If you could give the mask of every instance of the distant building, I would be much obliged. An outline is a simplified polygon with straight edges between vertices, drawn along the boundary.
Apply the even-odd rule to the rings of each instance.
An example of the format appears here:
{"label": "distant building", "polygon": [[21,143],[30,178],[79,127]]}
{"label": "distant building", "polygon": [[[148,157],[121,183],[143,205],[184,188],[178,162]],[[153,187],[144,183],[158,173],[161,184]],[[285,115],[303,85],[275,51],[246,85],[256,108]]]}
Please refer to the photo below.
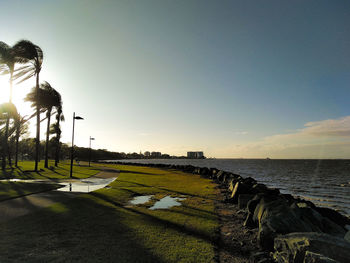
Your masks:
{"label": "distant building", "polygon": [[151,155],[149,151],[145,151],[144,154],[145,157],[150,157],[150,155]]}
{"label": "distant building", "polygon": [[157,158],[162,156],[161,152],[151,152],[151,157],[153,158]]}
{"label": "distant building", "polygon": [[199,151],[195,152],[187,152],[187,158],[192,159],[201,159],[205,158],[203,153],[202,151]]}

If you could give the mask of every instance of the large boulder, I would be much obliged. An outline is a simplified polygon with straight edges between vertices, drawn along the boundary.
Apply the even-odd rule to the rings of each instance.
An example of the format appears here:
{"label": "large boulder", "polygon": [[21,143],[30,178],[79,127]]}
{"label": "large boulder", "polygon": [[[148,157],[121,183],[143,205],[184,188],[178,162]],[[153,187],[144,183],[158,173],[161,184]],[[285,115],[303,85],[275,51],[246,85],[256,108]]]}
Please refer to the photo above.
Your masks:
{"label": "large boulder", "polygon": [[[308,232],[310,233],[293,233],[282,236],[276,237],[274,241],[274,247],[275,251],[273,255],[275,261],[279,263],[286,262],[301,262],[299,263],[308,262],[328,262],[337,261],[341,263],[349,263],[350,255],[350,243],[346,242],[344,239],[330,235],[322,233]],[[319,261],[311,261],[317,259],[317,254],[323,256],[319,256]]]}
{"label": "large boulder", "polygon": [[292,203],[291,207],[296,213],[300,219],[301,220],[305,222],[312,227],[312,231],[315,232],[321,232],[334,235],[341,237],[343,237],[344,236],[346,232],[344,228],[338,225],[332,221],[318,213],[315,209],[310,207],[309,204],[305,203]]}
{"label": "large boulder", "polygon": [[[296,206],[289,206],[287,201],[282,198],[276,198],[275,200],[271,200],[271,196],[266,196],[261,198],[260,203],[256,206],[252,220],[259,225],[258,240],[258,244],[262,249],[270,251],[273,249],[273,239],[279,234],[286,234],[294,232],[307,232],[322,231],[318,226],[313,224],[313,218],[317,217],[312,215],[312,211],[308,211],[308,213],[304,213]],[[319,219],[320,222],[323,219]]]}
{"label": "large boulder", "polygon": [[200,175],[205,178],[209,178],[210,177],[210,173],[211,173],[209,169],[210,168],[203,167],[205,168],[200,168]]}
{"label": "large boulder", "polygon": [[193,172],[195,168],[194,166],[190,165],[186,165],[183,169],[183,171],[189,173],[193,173]]}
{"label": "large boulder", "polygon": [[344,216],[338,212],[332,209],[328,208],[315,207],[315,208],[322,216],[326,217],[330,220],[343,227],[347,226],[345,225],[350,225],[350,220],[349,218]]}
{"label": "large boulder", "polygon": [[344,238],[346,241],[350,243],[350,231],[349,231],[345,234]]}
{"label": "large boulder", "polygon": [[213,178],[220,182],[222,179],[225,172],[221,170],[219,170],[216,174],[215,178]]}
{"label": "large boulder", "polygon": [[306,251],[304,258],[304,259],[303,263],[339,263],[339,261],[337,261],[323,255],[315,253],[308,251]]}
{"label": "large boulder", "polygon": [[232,193],[234,189],[237,182],[242,181],[243,181],[243,178],[241,177],[237,177],[235,178],[231,178],[228,183],[228,190]]}
{"label": "large boulder", "polygon": [[271,201],[275,200],[278,198],[275,196],[268,196],[264,194],[258,193],[260,194],[256,194],[252,199],[248,201],[247,206],[246,208],[248,213],[245,221],[243,225],[246,227],[250,228],[254,228],[258,227],[259,222],[258,222],[257,218],[254,218],[254,213],[257,206],[260,202],[261,199],[264,198]]}
{"label": "large boulder", "polygon": [[231,200],[233,203],[237,203],[239,195],[244,194],[250,194],[251,185],[241,181],[240,183],[240,181],[236,183],[231,195]]}
{"label": "large boulder", "polygon": [[238,198],[238,205],[239,209],[246,209],[247,207],[248,202],[255,197],[253,196],[255,195],[249,194],[240,194]]}

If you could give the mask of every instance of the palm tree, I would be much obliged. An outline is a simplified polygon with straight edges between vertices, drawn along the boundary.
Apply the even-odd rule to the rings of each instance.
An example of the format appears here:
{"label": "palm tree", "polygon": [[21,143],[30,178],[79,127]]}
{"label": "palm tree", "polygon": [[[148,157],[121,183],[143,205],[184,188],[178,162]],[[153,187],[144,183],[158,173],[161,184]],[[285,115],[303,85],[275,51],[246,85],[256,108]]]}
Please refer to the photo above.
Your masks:
{"label": "palm tree", "polygon": [[[16,54],[30,62],[30,65],[22,67],[14,77],[22,82],[36,75],[36,79],[35,94],[36,100],[39,100],[39,75],[42,67],[43,57],[43,53],[40,47],[27,40],[20,40],[16,45]],[[34,170],[37,171],[38,169],[39,156],[40,142],[40,105],[38,102],[36,105],[36,136],[35,159],[35,166]]]}
{"label": "palm tree", "polygon": [[28,127],[27,123],[28,119],[25,119],[25,115],[24,117],[22,116],[18,113],[15,117],[14,120],[15,138],[15,165],[17,168],[18,164],[18,154],[19,138],[28,131]]}
{"label": "palm tree", "polygon": [[[17,114],[17,110],[14,104],[12,103],[4,103],[0,105],[0,118],[2,123],[6,118],[6,124],[10,122],[8,121],[12,118],[13,120]],[[9,127],[6,125],[4,129],[1,130],[3,144],[2,142],[2,152],[6,152],[9,153],[8,147]],[[5,156],[3,154],[2,161],[2,169],[4,170],[6,167],[6,153]]]}
{"label": "palm tree", "polygon": [[60,150],[60,140],[61,136],[60,121],[65,121],[64,116],[62,113],[62,100],[60,95],[60,102],[58,107],[57,108],[56,121],[57,122],[52,125],[51,124],[51,128],[50,132],[56,135],[55,138],[56,147],[55,154],[55,166],[57,167],[59,162]]}
{"label": "palm tree", "polygon": [[[12,47],[1,41],[0,42],[0,74],[4,75],[5,74],[10,74],[9,82],[10,86],[9,99],[9,103],[12,103],[13,85],[13,76],[15,69],[15,63],[24,63],[29,62],[27,58],[21,56],[18,52],[18,48],[21,43],[21,41],[18,42]],[[8,137],[9,123],[10,119],[8,117],[6,121],[6,126],[5,128],[3,145],[2,158],[3,163],[6,167],[6,153],[8,153]],[[9,153],[9,164],[11,167],[11,156]]]}
{"label": "palm tree", "polygon": [[46,138],[45,157],[45,168],[48,168],[48,149],[49,145],[50,125],[51,115],[53,107],[59,108],[61,105],[61,97],[59,93],[47,82],[45,81],[44,83],[40,84],[39,93],[38,99],[37,100],[36,93],[36,87],[34,87],[30,93],[26,96],[25,100],[28,101],[32,102],[32,107],[37,107],[38,103],[40,105],[41,111],[46,110],[47,128]]}

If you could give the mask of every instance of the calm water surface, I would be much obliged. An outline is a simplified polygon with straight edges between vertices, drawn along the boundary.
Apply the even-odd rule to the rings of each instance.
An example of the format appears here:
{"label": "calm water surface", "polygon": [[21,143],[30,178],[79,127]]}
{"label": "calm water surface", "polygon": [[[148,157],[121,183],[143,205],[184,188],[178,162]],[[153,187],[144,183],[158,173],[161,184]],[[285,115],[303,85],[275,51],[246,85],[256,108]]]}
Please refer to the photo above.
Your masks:
{"label": "calm water surface", "polygon": [[320,206],[333,208],[344,214],[350,215],[350,160],[290,160],[246,159],[207,159],[201,160],[179,159],[150,159],[148,160],[119,160],[125,162],[152,163],[164,164],[187,165],[189,164],[194,166],[201,167],[216,168],[242,175],[244,177],[250,176],[270,187],[276,187],[280,189],[282,193],[289,193],[311,201]]}

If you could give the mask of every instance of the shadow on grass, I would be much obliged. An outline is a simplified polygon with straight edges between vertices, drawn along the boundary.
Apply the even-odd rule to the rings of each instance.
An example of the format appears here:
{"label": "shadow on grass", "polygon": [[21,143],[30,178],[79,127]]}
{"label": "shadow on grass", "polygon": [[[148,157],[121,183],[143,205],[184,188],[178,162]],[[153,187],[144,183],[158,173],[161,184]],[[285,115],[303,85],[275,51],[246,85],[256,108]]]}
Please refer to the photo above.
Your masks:
{"label": "shadow on grass", "polygon": [[[122,182],[132,184],[136,184],[134,185],[148,188],[153,188],[168,192],[175,193],[179,195],[188,195],[204,199],[211,200],[217,200],[214,198],[210,198],[206,196],[193,194],[192,193],[184,192],[173,190],[167,188],[154,186],[153,185],[149,185],[138,183],[135,182],[122,180],[118,179],[118,182]],[[119,186],[114,186],[114,188],[120,188],[124,186],[118,187]],[[133,186],[129,186],[127,187],[131,187]]]}
{"label": "shadow on grass", "polygon": [[[61,204],[65,212],[56,212],[49,209],[40,210],[35,213],[24,216],[0,225],[0,235],[5,238],[0,240],[0,256],[4,262],[49,262],[53,261],[62,262],[144,262],[163,262],[165,261],[153,254],[150,248],[145,247],[142,242],[128,225],[124,224],[121,220],[120,213],[113,208],[108,207],[86,198],[78,198],[71,202]],[[33,205],[28,202],[27,206]]]}
{"label": "shadow on grass", "polygon": [[119,169],[120,173],[126,173],[139,174],[148,175],[157,176],[158,174],[144,172],[134,171]]}
{"label": "shadow on grass", "polygon": [[217,241],[217,237],[208,235],[207,233],[200,231],[196,229],[191,229],[182,225],[165,220],[140,211],[136,209],[128,207],[126,207],[122,204],[111,199],[106,196],[101,194],[97,192],[92,192],[91,195],[102,200],[122,209],[124,209],[137,214],[141,215],[145,217],[151,222],[157,225],[163,225],[167,228],[171,228],[179,232],[183,232],[187,235],[191,235],[204,240],[208,241],[212,243]]}
{"label": "shadow on grass", "polygon": [[[169,221],[141,211],[137,209],[129,208],[102,193],[93,192],[67,202],[59,204],[62,210],[57,210],[50,208],[41,210],[5,223],[0,224],[0,234],[2,238],[0,242],[0,257],[5,261],[42,262],[55,261],[66,262],[64,261],[119,262],[174,262],[178,261],[195,262],[212,262],[211,258],[203,258],[202,253],[210,251],[210,246],[205,247],[205,251],[198,250],[196,243],[182,247],[172,248],[172,239],[180,234],[185,243],[188,237],[194,237],[213,245],[217,240],[216,236],[204,231]],[[170,229],[176,231],[164,237],[157,235],[158,228],[163,229]],[[155,227],[152,236],[144,236],[142,230]],[[25,198],[26,206],[35,207],[29,199]],[[186,212],[182,214],[196,217],[200,215],[190,212]],[[199,216],[211,220],[211,216]],[[58,198],[59,203],[64,201]],[[157,247],[162,246],[163,251]]]}
{"label": "shadow on grass", "polygon": [[[208,219],[216,219],[216,217],[217,213],[202,209],[197,208],[192,206],[189,206],[183,203],[180,205],[188,209],[198,211],[192,213],[186,212],[183,213],[192,216],[198,216],[198,212],[208,214],[206,215],[200,215],[200,217]],[[131,194],[131,196],[139,196],[152,194],[154,193],[143,193],[137,192],[127,188],[120,187],[119,189],[123,191],[125,191]],[[170,193],[165,191],[163,192],[157,192],[160,193],[168,194]],[[192,195],[187,194],[186,196],[188,197],[192,197]],[[178,211],[174,211],[178,213],[180,212]]]}

